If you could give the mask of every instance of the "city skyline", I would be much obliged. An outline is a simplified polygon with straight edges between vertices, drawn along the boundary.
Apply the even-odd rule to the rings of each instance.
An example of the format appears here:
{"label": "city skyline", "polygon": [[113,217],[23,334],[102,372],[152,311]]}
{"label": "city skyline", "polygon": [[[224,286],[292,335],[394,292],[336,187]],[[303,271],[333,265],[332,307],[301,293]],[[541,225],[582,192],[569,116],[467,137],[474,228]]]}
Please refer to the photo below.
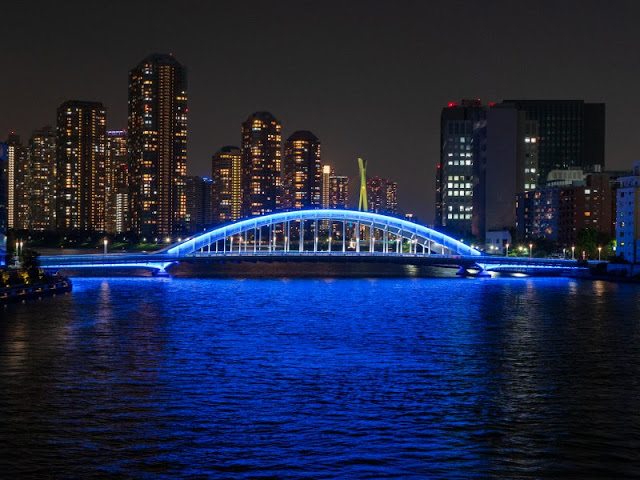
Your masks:
{"label": "city skyline", "polygon": [[[29,16],[34,21],[25,27],[8,26],[8,62],[16,73],[5,77],[7,87],[2,92],[5,115],[0,118],[0,131],[16,130],[24,140],[43,125],[55,123],[54,109],[65,100],[74,99],[103,102],[107,110],[108,130],[126,128],[127,71],[150,52],[173,52],[189,71],[188,175],[208,175],[211,155],[222,146],[239,144],[239,123],[254,111],[268,110],[281,121],[283,138],[300,129],[311,129],[323,143],[323,161],[355,178],[357,156],[369,159],[371,172],[400,183],[399,209],[415,213],[426,222],[433,222],[435,192],[434,167],[438,159],[438,112],[447,102],[479,97],[485,102],[516,98],[580,99],[607,104],[606,168],[629,169],[640,148],[632,130],[636,99],[629,96],[638,68],[626,61],[626,53],[637,37],[632,19],[638,7],[628,1],[596,10],[594,2],[542,3],[525,8],[498,1],[484,7],[465,2],[452,5],[425,6],[407,2],[385,9],[354,2],[335,11],[330,5],[280,3],[269,7],[256,3],[183,9],[166,21],[167,4],[154,3],[146,18],[163,26],[151,32],[139,27],[145,4],[128,7],[126,16],[116,15],[117,2],[97,9],[90,23],[88,13],[69,5],[65,24],[98,32],[79,45],[65,28],[57,29],[51,19],[61,16],[45,6]],[[460,17],[486,21],[473,48],[459,38],[447,36]],[[250,47],[265,28],[274,35],[272,41],[280,47],[277,54],[267,56]],[[46,39],[56,37],[56,46],[43,56],[41,46]],[[18,18],[26,14],[25,6],[11,5],[7,12]],[[523,36],[521,32],[544,24],[544,35]],[[180,21],[189,26],[189,36],[170,25]],[[204,20],[221,18],[211,29]],[[613,69],[622,70],[625,75],[608,76]],[[232,31],[241,31],[245,38],[230,37]],[[255,81],[256,70],[264,73],[260,82]],[[47,89],[38,87],[45,78]],[[614,33],[606,26],[615,23]]]}

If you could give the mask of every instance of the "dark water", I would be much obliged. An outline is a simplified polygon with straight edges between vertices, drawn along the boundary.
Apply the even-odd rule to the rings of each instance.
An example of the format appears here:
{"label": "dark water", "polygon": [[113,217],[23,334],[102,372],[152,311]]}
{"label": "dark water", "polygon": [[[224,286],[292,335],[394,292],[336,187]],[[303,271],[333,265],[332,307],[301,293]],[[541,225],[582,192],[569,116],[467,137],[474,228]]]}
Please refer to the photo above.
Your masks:
{"label": "dark water", "polygon": [[243,280],[98,279],[76,279],[74,294],[3,308],[0,325],[0,478],[119,478],[322,479],[443,478],[637,478],[640,474],[640,286],[559,279],[501,279],[479,280],[437,279],[332,280]]}

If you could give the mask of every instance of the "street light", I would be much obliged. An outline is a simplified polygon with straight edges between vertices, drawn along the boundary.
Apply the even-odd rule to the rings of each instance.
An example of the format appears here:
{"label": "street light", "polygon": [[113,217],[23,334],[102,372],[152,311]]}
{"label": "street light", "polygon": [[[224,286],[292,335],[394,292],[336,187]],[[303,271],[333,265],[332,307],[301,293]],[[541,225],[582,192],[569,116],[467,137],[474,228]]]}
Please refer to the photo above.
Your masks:
{"label": "street light", "polygon": [[506,243],[506,255],[504,256],[508,257],[509,253],[509,243]]}
{"label": "street light", "polygon": [[602,248],[600,245],[598,248],[598,260],[601,261],[601,252]]}
{"label": "street light", "polygon": [[107,253],[108,239],[105,237],[103,242],[104,246],[104,254],[106,255]]}
{"label": "street light", "polygon": [[571,247],[572,253],[572,260],[575,259],[575,246],[573,246]]}
{"label": "street light", "polygon": [[532,257],[532,251],[533,245],[531,242],[529,245],[529,255],[531,259]]}

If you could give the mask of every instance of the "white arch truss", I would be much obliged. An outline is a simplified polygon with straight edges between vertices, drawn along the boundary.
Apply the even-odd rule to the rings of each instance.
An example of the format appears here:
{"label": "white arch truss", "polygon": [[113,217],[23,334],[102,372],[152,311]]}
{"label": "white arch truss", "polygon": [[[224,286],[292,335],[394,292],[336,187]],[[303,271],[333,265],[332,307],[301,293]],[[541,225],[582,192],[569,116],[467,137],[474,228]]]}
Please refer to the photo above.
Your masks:
{"label": "white arch truss", "polygon": [[[161,253],[178,257],[192,255],[203,251],[219,253],[236,249],[240,252],[261,251],[265,249],[271,252],[279,248],[285,252],[304,252],[305,241],[313,245],[313,251],[318,253],[318,244],[324,237],[320,238],[323,223],[330,233],[334,227],[327,228],[329,224],[342,223],[342,233],[340,246],[335,245],[336,251],[345,251],[347,243],[346,237],[348,232],[352,235],[349,243],[356,252],[360,252],[361,245],[369,229],[367,251],[376,251],[376,247],[383,253],[402,253],[402,247],[406,241],[410,253],[417,253],[419,246],[426,253],[480,256],[482,253],[447,235],[422,225],[394,217],[368,212],[337,209],[310,209],[277,213],[243,220],[200,233],[170,247]],[[305,228],[298,228],[310,221],[314,227],[309,236],[305,237]],[[331,233],[327,236],[329,252],[331,250]],[[280,232],[280,244],[276,244],[276,231]],[[297,249],[291,250],[291,244],[297,241]],[[376,243],[375,229],[380,239]],[[293,238],[297,227],[298,237]],[[264,227],[268,227],[268,231],[263,233]],[[235,236],[239,236],[234,246]]]}

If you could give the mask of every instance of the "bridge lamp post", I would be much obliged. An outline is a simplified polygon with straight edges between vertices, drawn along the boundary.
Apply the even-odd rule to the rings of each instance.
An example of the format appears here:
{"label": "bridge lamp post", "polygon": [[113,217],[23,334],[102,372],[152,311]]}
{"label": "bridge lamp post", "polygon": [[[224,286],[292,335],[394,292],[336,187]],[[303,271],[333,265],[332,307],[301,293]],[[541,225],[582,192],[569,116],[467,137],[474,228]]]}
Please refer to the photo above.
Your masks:
{"label": "bridge lamp post", "polygon": [[573,246],[571,247],[572,253],[572,260],[575,259],[575,246]]}
{"label": "bridge lamp post", "polygon": [[600,245],[598,248],[598,260],[601,261],[601,252],[602,248]]}
{"label": "bridge lamp post", "polygon": [[532,258],[533,249],[533,245],[531,242],[529,245],[529,257]]}
{"label": "bridge lamp post", "polygon": [[107,254],[108,240],[105,236],[104,240],[103,245],[104,243],[104,255],[106,255]]}
{"label": "bridge lamp post", "polygon": [[508,257],[509,255],[509,243],[506,243],[506,255],[504,256]]}

